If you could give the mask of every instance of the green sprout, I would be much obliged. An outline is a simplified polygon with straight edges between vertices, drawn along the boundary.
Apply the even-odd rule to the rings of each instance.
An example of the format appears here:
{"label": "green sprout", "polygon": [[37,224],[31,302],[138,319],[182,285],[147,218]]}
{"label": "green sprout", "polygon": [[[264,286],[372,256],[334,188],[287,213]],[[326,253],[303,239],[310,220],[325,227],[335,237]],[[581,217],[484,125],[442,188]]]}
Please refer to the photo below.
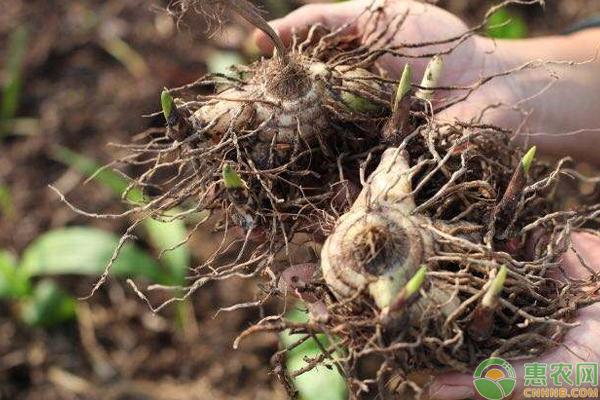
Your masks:
{"label": "green sprout", "polygon": [[225,187],[230,190],[241,189],[245,186],[243,181],[237,172],[232,168],[230,164],[225,164],[223,168],[223,178]]}
{"label": "green sprout", "polygon": [[525,173],[528,174],[536,155],[537,147],[533,145],[524,156],[522,160],[522,165]]}
{"label": "green sprout", "polygon": [[412,74],[412,70],[411,65],[407,63],[403,71],[398,87],[394,103],[394,111],[398,109],[400,103],[404,98],[411,88]]}
{"label": "green sprout", "polygon": [[497,302],[497,298],[504,288],[508,272],[507,268],[504,264],[497,275],[493,280],[490,286],[484,296],[482,300],[482,306],[486,308],[493,308]]}
{"label": "green sprout", "polygon": [[407,300],[419,292],[420,288],[422,287],[424,283],[426,278],[427,268],[426,266],[421,266],[417,272],[406,285],[404,289],[404,298]]}
{"label": "green sprout", "polygon": [[170,120],[174,109],[176,108],[174,101],[174,100],[167,89],[166,88],[162,91],[161,96],[161,100],[162,110],[166,121],[167,121],[168,124]]}
{"label": "green sprout", "polygon": [[443,71],[444,63],[443,59],[440,55],[435,55],[430,61],[426,69],[420,86],[423,87],[416,94],[417,97],[423,100],[428,101],[432,99],[434,91],[433,88],[437,87],[441,76]]}

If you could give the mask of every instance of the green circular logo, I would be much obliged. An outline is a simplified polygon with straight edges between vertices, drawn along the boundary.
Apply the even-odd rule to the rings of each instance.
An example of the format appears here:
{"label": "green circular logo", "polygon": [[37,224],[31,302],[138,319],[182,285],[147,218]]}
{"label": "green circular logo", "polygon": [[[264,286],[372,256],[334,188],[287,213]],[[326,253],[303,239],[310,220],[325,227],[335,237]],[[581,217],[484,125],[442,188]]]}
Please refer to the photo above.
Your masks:
{"label": "green circular logo", "polygon": [[510,363],[500,358],[491,358],[484,361],[478,366],[473,375],[474,381],[474,385],[478,393],[487,400],[501,400],[510,396],[514,390],[516,385],[516,374],[514,369]]}

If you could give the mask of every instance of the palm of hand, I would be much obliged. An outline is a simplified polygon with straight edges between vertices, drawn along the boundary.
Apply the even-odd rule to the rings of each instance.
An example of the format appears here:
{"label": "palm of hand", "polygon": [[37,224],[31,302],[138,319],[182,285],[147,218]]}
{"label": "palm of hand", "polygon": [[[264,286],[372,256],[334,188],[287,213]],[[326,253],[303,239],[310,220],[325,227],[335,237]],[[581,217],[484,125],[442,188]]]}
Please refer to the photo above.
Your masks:
{"label": "palm of hand", "polygon": [[[427,42],[440,42],[450,38],[461,38],[468,30],[465,24],[455,16],[434,6],[407,0],[386,3],[385,20],[380,26],[388,28],[400,17],[408,15],[392,44],[399,47],[408,58],[385,56],[380,60],[382,67],[395,77],[399,75],[406,62],[410,62],[418,80],[423,73],[429,58],[417,58],[421,55],[451,51],[445,58],[444,76],[439,86],[469,86],[480,80],[483,69],[502,70],[506,66],[514,66],[515,61],[507,54],[490,54],[494,49],[493,43],[481,37],[471,36],[441,44],[423,46],[415,44]],[[361,35],[372,30],[359,16],[364,9],[372,4],[373,0],[356,0],[338,4],[315,4],[303,7],[280,20],[272,21],[273,25],[286,43],[290,43],[293,30],[301,36],[307,32],[310,25],[320,23],[332,29],[353,21],[348,28],[349,32]],[[567,333],[561,346],[537,359],[526,361],[549,363],[558,362],[570,364],[585,361],[600,361],[600,352],[597,343],[597,334],[600,330],[600,304],[596,304],[579,312],[577,321],[580,325]],[[470,96],[468,100],[447,109],[436,116],[441,119],[454,120],[468,120],[476,117],[492,103],[512,104],[522,97],[511,80],[499,80],[480,88]],[[429,398],[441,400],[456,400],[474,398],[473,377],[467,374],[449,373],[437,377],[430,387]],[[573,235],[574,245],[580,255],[596,272],[600,272],[600,239],[594,235],[580,233]],[[518,125],[521,116],[506,110],[501,111],[493,109],[485,115],[485,122],[514,127]],[[572,251],[565,255],[563,267],[566,273],[573,278],[589,278],[589,273]],[[266,54],[273,49],[265,35],[257,32],[257,43]],[[523,378],[514,391],[513,399],[523,399]],[[519,377],[524,377],[524,362],[513,364]],[[490,69],[490,63],[496,63],[495,67]]]}
{"label": "palm of hand", "polygon": [[[437,7],[413,1],[397,1],[386,3],[383,13],[383,21],[378,21],[377,28],[386,30],[407,15],[399,32],[392,40],[391,45],[404,48],[403,53],[410,57],[445,51],[452,47],[456,46],[456,42],[446,44],[425,46],[418,43],[444,41],[451,37],[459,37],[468,30],[467,26],[455,16]],[[292,33],[296,32],[301,37],[307,34],[310,25],[321,24],[329,28],[336,28],[350,22],[347,32],[357,34],[368,40],[381,32],[376,31],[368,37],[363,36],[369,32],[373,32],[373,27],[364,12],[373,2],[373,0],[359,0],[337,4],[313,4],[300,8],[282,19],[270,22],[286,44],[291,42]],[[477,71],[468,61],[472,61],[471,54],[475,51],[476,41],[471,37],[458,47],[446,64],[446,81],[461,85],[466,71]],[[407,59],[391,56],[384,56],[381,61],[381,66],[393,76],[398,77],[402,70]],[[411,59],[410,61],[418,76],[424,72],[429,57]],[[272,45],[265,34],[257,32],[257,44],[266,53],[272,50]]]}
{"label": "palm of hand", "polygon": [[[382,57],[379,62],[381,67],[393,77],[398,78],[407,61],[413,67],[415,83],[419,82],[429,60],[431,54],[441,53],[446,54],[444,72],[438,86],[471,86],[481,79],[482,70],[492,62],[501,62],[502,57],[496,57],[489,55],[495,49],[489,40],[468,33],[469,29],[460,19],[446,11],[428,4],[407,0],[407,1],[387,1],[383,10],[383,21],[378,22],[379,29],[388,29],[403,20],[401,29],[392,39],[391,45],[406,57],[387,55]],[[270,22],[286,44],[290,44],[293,32],[302,37],[308,32],[310,25],[321,24],[329,28],[336,28],[349,23],[347,31],[362,36],[365,41],[376,36],[377,32],[365,37],[374,28],[363,11],[374,2],[371,0],[357,0],[338,4],[313,4],[300,8],[282,19]],[[515,93],[507,88],[506,82],[492,81],[469,96],[468,100],[447,109],[437,115],[439,119],[452,121],[456,119],[467,120],[477,116],[491,102],[500,102],[510,104],[515,101]],[[517,116],[511,114],[505,110],[501,113],[493,109],[487,111],[486,121],[506,125],[518,125]],[[268,54],[273,48],[267,36],[261,32],[257,32],[256,39],[261,50]],[[457,91],[452,93],[437,93],[444,96],[463,96],[465,92]]]}
{"label": "palm of hand", "polygon": [[[513,364],[516,370],[517,384],[512,400],[524,399],[524,364],[536,362],[541,363],[565,363],[575,368],[576,363],[587,362],[600,362],[600,352],[598,348],[598,332],[600,332],[600,303],[597,303],[580,311],[575,322],[580,324],[568,332],[560,346],[539,358]],[[474,398],[473,377],[467,374],[449,373],[437,377],[429,389],[429,397],[434,400],[459,400]],[[600,272],[600,239],[590,234],[584,233],[577,233],[573,235],[573,246],[585,262],[596,272]],[[569,278],[582,279],[588,278],[590,273],[582,264],[574,252],[570,251],[563,258],[563,269]]]}

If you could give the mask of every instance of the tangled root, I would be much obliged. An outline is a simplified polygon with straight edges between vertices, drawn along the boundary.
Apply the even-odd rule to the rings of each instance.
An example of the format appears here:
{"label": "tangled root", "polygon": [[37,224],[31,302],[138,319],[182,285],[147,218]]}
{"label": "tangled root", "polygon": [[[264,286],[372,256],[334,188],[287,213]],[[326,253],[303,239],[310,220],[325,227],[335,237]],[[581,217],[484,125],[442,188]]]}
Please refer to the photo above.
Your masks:
{"label": "tangled root", "polygon": [[[143,143],[123,146],[131,153],[121,161],[122,165],[147,168],[131,185],[144,190],[148,201],[129,212],[144,218],[182,218],[194,212],[209,211],[221,220],[215,226],[226,238],[215,255],[195,269],[195,278],[221,279],[238,274],[253,276],[271,265],[277,254],[289,254],[297,236],[303,234],[318,242],[328,235],[338,217],[349,208],[361,183],[360,170],[365,160],[374,160],[371,170],[384,148],[378,132],[390,114],[394,88],[393,81],[369,72],[371,52],[366,45],[359,46],[353,38],[340,41],[337,34],[345,28],[330,32],[316,25],[304,42],[295,42],[289,53],[290,63],[284,66],[279,59],[262,60],[252,65],[236,67],[236,77],[211,74],[183,87],[171,89],[169,93],[175,97],[174,119],[167,130],[151,130],[137,138]],[[232,167],[243,182],[244,190],[229,190],[222,179],[225,166]],[[232,257],[235,262],[219,265],[231,252],[238,252]],[[174,217],[168,213],[176,207],[186,210]]]}
{"label": "tangled root", "polygon": [[188,14],[192,13],[200,15],[204,17],[207,23],[207,31],[213,30],[213,27],[218,27],[222,25],[227,6],[226,2],[218,0],[217,1],[195,0],[171,0],[167,7],[167,11],[180,23]]}
{"label": "tangled root", "polygon": [[[368,278],[381,278],[381,272],[352,270],[357,259],[366,260],[364,247],[377,248],[377,244],[363,247],[336,240],[325,245],[320,262],[339,265],[338,277],[319,276],[295,280],[286,277],[288,288],[304,300],[310,315],[310,321],[304,324],[288,321],[282,316],[263,321],[240,336],[261,331],[278,331],[288,329],[299,335],[299,343],[317,332],[325,333],[331,345],[322,351],[326,356],[312,367],[324,362],[337,367],[347,378],[355,395],[377,384],[380,391],[406,396],[408,392],[419,395],[421,389],[412,379],[415,372],[425,373],[455,370],[466,372],[488,357],[500,357],[511,360],[536,356],[558,345],[567,330],[576,325],[571,322],[579,309],[600,300],[600,287],[597,274],[584,281],[573,280],[562,271],[561,262],[566,250],[574,250],[569,237],[574,230],[596,229],[600,220],[600,204],[584,206],[572,211],[561,211],[561,178],[574,176],[568,168],[569,160],[564,159],[554,166],[536,162],[509,221],[495,219],[496,209],[515,171],[520,167],[523,153],[511,144],[511,134],[493,128],[471,125],[439,125],[431,121],[401,143],[395,154],[404,149],[410,154],[410,168],[415,206],[410,217],[420,225],[412,231],[431,236],[434,248],[419,261],[428,266],[427,279],[419,294],[397,308],[395,314],[382,313],[381,295],[368,286]],[[362,239],[367,240],[372,232],[380,230],[374,221],[365,219],[357,210],[378,214],[380,209],[372,202],[368,208],[363,205],[344,216],[337,226],[345,236],[355,229],[345,221],[364,224]],[[496,304],[482,315],[482,299],[490,288],[490,283],[503,266],[508,267],[508,277]],[[374,358],[381,367],[371,379],[358,378],[361,365]],[[404,243],[407,237],[388,231],[387,242],[379,247],[393,246],[388,242]],[[403,260],[398,262],[402,276],[416,269]],[[402,220],[388,211],[382,214],[392,221]],[[379,264],[386,268],[394,268],[388,257]]]}
{"label": "tangled root", "polygon": [[[452,370],[466,371],[486,357],[499,356],[509,360],[537,355],[558,344],[579,309],[599,300],[597,276],[585,281],[572,280],[561,271],[561,257],[571,248],[570,235],[574,230],[597,229],[600,218],[600,204],[582,205],[574,210],[564,211],[564,178],[584,180],[564,159],[554,165],[535,162],[510,201],[510,213],[498,211],[522,162],[523,153],[512,142],[512,132],[476,122],[447,124],[435,120],[432,105],[411,95],[398,111],[394,98],[397,82],[378,72],[377,62],[382,55],[407,56],[390,42],[405,21],[400,17],[381,36],[374,28],[362,37],[339,37],[347,26],[331,31],[319,25],[312,26],[305,40],[295,39],[286,59],[262,60],[249,66],[238,66],[231,75],[208,74],[191,84],[168,91],[175,98],[166,129],[154,129],[138,137],[138,143],[124,146],[130,154],[120,161],[122,166],[146,169],[130,186],[142,189],[146,199],[125,214],[136,220],[121,242],[130,238],[135,227],[146,218],[183,219],[195,213],[211,213],[194,227],[194,231],[209,223],[224,236],[216,252],[190,271],[192,282],[184,298],[211,280],[266,277],[259,300],[231,307],[226,310],[263,306],[269,299],[293,294],[305,302],[311,318],[305,323],[288,321],[283,313],[265,318],[240,335],[236,344],[253,333],[292,331],[301,339],[274,355],[275,369],[293,396],[294,391],[289,379],[322,364],[333,365],[346,377],[353,394],[375,389],[390,393],[421,392],[411,372]],[[316,334],[325,334],[329,344],[300,371],[285,371],[285,354]],[[481,300],[504,265],[509,275],[489,317],[481,324]],[[427,279],[420,291],[397,302],[394,297],[420,265],[427,265]],[[318,251],[327,238],[320,260],[322,273],[313,265],[290,266],[297,250],[308,247]],[[383,7],[370,7],[362,16],[375,28],[382,21]],[[389,175],[378,175],[391,153],[402,158],[401,169],[388,168]],[[379,296],[371,284],[383,275],[390,279],[387,296]],[[200,5],[202,1],[177,0],[171,8],[179,13]],[[365,378],[359,371],[367,360],[380,366],[376,374]],[[455,104],[496,76],[489,76],[448,103]],[[469,31],[453,40],[457,46],[475,31]],[[392,196],[388,188],[397,186],[402,190]],[[235,177],[229,185],[223,171]],[[519,69],[540,66],[532,62]]]}

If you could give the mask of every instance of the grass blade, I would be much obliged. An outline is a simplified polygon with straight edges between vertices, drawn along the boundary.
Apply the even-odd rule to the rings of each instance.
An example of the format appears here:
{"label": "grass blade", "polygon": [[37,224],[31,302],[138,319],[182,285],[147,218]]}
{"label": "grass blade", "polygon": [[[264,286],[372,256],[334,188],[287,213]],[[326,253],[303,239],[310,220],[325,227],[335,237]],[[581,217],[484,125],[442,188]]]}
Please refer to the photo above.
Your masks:
{"label": "grass blade", "polygon": [[7,79],[2,91],[2,100],[0,106],[0,136],[6,135],[10,128],[10,122],[16,114],[19,105],[22,87],[22,72],[23,62],[27,48],[29,34],[27,28],[20,26],[10,35],[7,54],[6,63],[4,67]]}
{"label": "grass blade", "polygon": [[[128,179],[107,168],[103,169],[99,172],[101,166],[95,161],[64,147],[56,146],[52,153],[53,157],[58,161],[74,169],[86,177],[90,177],[94,176],[94,179],[120,197],[131,183]],[[127,199],[134,203],[142,203],[144,199],[143,193],[138,188],[134,188],[128,192]]]}

